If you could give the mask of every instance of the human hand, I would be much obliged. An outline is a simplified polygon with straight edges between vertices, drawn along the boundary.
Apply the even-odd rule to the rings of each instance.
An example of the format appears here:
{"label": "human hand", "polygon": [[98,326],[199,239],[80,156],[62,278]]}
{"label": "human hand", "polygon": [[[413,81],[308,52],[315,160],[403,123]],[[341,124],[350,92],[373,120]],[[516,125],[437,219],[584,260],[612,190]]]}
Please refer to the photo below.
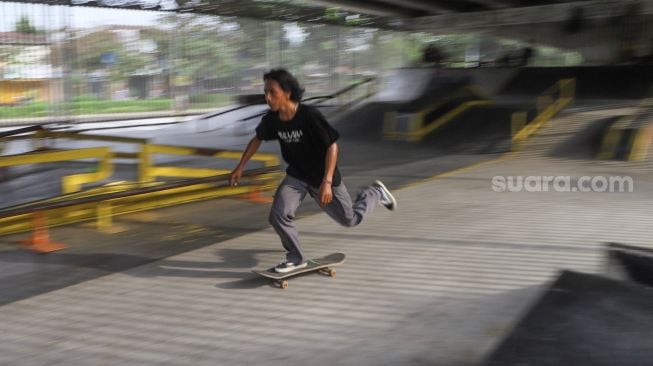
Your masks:
{"label": "human hand", "polygon": [[242,177],[243,172],[241,168],[236,168],[230,173],[229,178],[229,185],[232,186],[237,186],[240,178]]}
{"label": "human hand", "polygon": [[321,207],[325,206],[331,202],[333,198],[332,189],[331,183],[326,181],[321,184],[319,192],[319,203]]}

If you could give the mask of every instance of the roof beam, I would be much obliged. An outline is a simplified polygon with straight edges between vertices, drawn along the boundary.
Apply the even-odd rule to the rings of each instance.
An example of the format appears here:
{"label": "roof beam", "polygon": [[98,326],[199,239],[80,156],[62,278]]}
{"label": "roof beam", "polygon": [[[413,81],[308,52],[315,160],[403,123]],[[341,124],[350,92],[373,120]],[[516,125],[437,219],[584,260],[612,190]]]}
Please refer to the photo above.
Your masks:
{"label": "roof beam", "polygon": [[404,7],[426,12],[438,14],[447,14],[452,12],[451,9],[437,4],[437,2],[432,2],[417,0],[377,0],[384,3],[393,4]]}
{"label": "roof beam", "polygon": [[[425,31],[442,30],[489,29],[509,25],[521,25],[543,23],[553,23],[566,21],[575,9],[582,8],[584,19],[596,19],[609,18],[619,14],[623,14],[630,2],[608,2],[601,0],[579,1],[538,6],[509,8],[504,9],[430,16],[421,17],[414,19],[407,25],[407,29]],[[653,14],[653,0],[639,0],[641,14]]]}
{"label": "roof beam", "polygon": [[482,5],[490,9],[503,9],[511,7],[509,6],[511,5],[507,4],[505,0],[467,0],[469,1],[478,4]]}
{"label": "roof beam", "polygon": [[369,15],[384,17],[402,17],[408,15],[409,11],[401,9],[401,7],[353,0],[311,0],[311,2],[340,8],[352,12]]}

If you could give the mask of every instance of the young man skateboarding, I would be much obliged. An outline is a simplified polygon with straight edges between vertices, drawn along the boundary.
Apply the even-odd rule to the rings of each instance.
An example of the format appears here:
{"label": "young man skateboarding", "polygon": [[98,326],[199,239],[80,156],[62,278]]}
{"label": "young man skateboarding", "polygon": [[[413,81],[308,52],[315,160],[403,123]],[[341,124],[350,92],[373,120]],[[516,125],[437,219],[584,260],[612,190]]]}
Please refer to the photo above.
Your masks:
{"label": "young man skateboarding", "polygon": [[230,175],[230,185],[235,186],[241,177],[246,164],[257,151],[263,141],[278,140],[283,158],[288,165],[285,177],[276,191],[269,218],[270,223],[278,234],[287,253],[286,260],[275,267],[276,272],[285,273],[305,267],[308,259],[303,252],[299,242],[298,232],[293,222],[296,210],[308,193],[330,217],[343,226],[352,227],[357,225],[380,203],[390,210],[394,210],[397,205],[396,200],[380,180],[362,189],[353,204],[337,166],[339,133],[331,127],[318,109],[300,103],[304,91],[292,74],[283,69],[274,69],[264,75],[266,101],[270,109],[256,129],[256,135],[248,144],[239,163]]}

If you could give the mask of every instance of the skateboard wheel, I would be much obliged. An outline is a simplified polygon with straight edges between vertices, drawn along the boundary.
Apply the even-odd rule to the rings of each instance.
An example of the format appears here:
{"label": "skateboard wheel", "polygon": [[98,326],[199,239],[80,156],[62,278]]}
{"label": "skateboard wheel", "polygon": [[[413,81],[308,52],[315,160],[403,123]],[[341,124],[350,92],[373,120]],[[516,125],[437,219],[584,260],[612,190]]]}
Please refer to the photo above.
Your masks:
{"label": "skateboard wheel", "polygon": [[334,269],[329,269],[328,271],[328,275],[331,277],[335,277],[336,275],[336,270]]}
{"label": "skateboard wheel", "polygon": [[282,289],[287,289],[289,285],[287,281],[281,281],[279,284]]}

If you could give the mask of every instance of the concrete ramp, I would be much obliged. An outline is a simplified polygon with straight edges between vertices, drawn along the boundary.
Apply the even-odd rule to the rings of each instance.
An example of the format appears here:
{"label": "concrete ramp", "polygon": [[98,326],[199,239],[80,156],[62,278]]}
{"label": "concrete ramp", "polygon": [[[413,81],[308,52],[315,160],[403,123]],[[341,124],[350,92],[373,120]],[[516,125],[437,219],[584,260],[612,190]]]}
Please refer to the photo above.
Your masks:
{"label": "concrete ramp", "polygon": [[[424,115],[424,120],[434,120],[444,113],[466,102],[490,98],[505,87],[520,71],[518,68],[467,69],[423,68],[405,68],[388,71],[382,75],[380,91],[365,104],[341,116],[334,122],[343,135],[357,139],[378,141],[383,138],[383,128],[387,112],[397,112],[403,115]],[[448,149],[452,147],[451,141],[465,144],[461,151],[471,151],[470,143],[480,142],[475,137],[489,132],[490,145],[495,145],[497,138],[495,130],[500,129],[501,140],[505,140],[506,133],[510,134],[510,113],[521,107],[511,101],[504,101],[500,107],[484,108],[482,113],[476,109],[466,112],[447,124],[457,126],[447,127],[439,136],[455,137],[441,140]],[[480,141],[483,146],[471,150],[484,151],[492,151],[505,150],[488,147],[487,143]],[[465,139],[471,136],[475,136],[470,140]]]}
{"label": "concrete ramp", "polygon": [[[471,79],[469,75],[445,69],[425,68],[395,69],[383,74],[379,92],[366,103],[340,116],[331,122],[338,128],[342,135],[367,140],[378,140],[383,137],[383,125],[386,112],[399,111],[406,113],[419,112],[438,104],[440,100],[444,101],[454,93],[460,93],[465,87],[470,85]],[[466,94],[473,95],[472,91],[467,91]]]}
{"label": "concrete ramp", "polygon": [[409,102],[418,98],[424,94],[431,86],[434,79],[437,79],[438,75],[437,69],[427,68],[403,68],[385,71],[380,77],[381,81],[379,91],[372,99],[373,102],[402,103]]}
{"label": "concrete ramp", "polygon": [[607,254],[607,259],[606,274],[612,278],[633,282],[648,286],[653,286],[653,249],[615,243],[609,243],[606,248]]}
{"label": "concrete ramp", "polygon": [[549,289],[540,300],[517,325],[514,330],[490,356],[483,365],[488,366],[524,365],[535,366],[638,366],[650,364],[653,357],[653,331],[653,292],[649,289],[631,284],[593,275],[565,271]]}
{"label": "concrete ramp", "polygon": [[421,143],[431,145],[444,152],[483,154],[490,153],[502,153],[510,150],[511,142],[511,116],[514,111],[514,107],[501,105],[491,105],[487,106],[478,106],[467,110],[453,120],[436,130],[425,138]]}
{"label": "concrete ramp", "polygon": [[[522,71],[517,68],[487,68],[465,69],[425,68],[403,68],[384,72],[381,77],[380,92],[371,100],[375,102],[398,103],[408,103],[440,89],[443,85],[462,82],[466,85],[475,87],[480,92],[488,96],[492,96],[503,90],[510,81]],[[444,91],[450,93],[452,90]]]}

